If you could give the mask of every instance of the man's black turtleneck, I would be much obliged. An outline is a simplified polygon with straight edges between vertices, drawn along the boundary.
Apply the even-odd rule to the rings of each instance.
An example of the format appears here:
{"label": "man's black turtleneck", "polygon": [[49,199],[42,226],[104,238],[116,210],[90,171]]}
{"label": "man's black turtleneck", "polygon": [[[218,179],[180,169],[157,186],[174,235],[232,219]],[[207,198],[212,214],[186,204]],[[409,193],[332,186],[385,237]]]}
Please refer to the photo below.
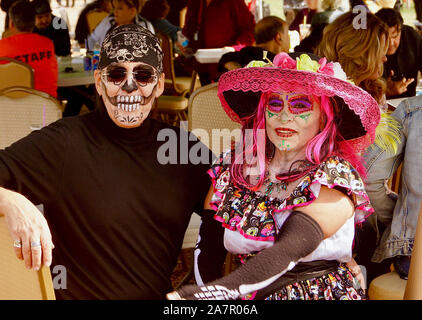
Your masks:
{"label": "man's black turtleneck", "polygon": [[[192,212],[200,212],[210,183],[206,172],[210,164],[160,164],[157,159],[157,151],[164,142],[157,141],[157,133],[168,126],[147,118],[140,127],[129,129],[120,128],[111,121],[103,108],[82,116],[65,118],[29,135],[0,152],[0,185],[23,194],[36,204],[43,203],[45,215],[52,233],[54,245],[52,271],[56,265],[64,266],[67,274],[66,281],[67,289],[56,289],[57,299],[164,299],[166,293],[172,291],[170,275],[176,263],[180,247]],[[179,139],[180,135],[179,128],[172,128]]]}

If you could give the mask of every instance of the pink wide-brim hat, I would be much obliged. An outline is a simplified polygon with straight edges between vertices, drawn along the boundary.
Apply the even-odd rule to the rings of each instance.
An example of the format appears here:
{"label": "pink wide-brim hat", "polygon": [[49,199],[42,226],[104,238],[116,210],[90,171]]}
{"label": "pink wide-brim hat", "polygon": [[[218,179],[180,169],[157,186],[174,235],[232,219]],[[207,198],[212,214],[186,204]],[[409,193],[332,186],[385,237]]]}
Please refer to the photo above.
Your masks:
{"label": "pink wide-brim hat", "polygon": [[[242,123],[242,119],[248,117],[253,114],[257,107],[262,93],[273,92],[291,92],[309,95],[333,97],[338,105],[337,126],[344,139],[352,143],[356,151],[360,152],[374,142],[376,128],[380,120],[380,108],[375,99],[367,92],[348,81],[335,77],[329,69],[328,73],[299,70],[289,62],[279,67],[248,67],[236,69],[225,73],[219,79],[218,95],[225,111],[233,121]],[[314,55],[307,54],[313,61],[322,61]],[[295,53],[288,56],[293,57],[300,55]]]}

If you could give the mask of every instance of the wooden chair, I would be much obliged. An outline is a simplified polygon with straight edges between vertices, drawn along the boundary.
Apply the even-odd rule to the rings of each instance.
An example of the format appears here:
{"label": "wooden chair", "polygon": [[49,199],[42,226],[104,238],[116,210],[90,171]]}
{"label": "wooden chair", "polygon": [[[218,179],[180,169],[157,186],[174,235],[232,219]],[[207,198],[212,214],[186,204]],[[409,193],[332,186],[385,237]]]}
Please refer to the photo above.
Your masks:
{"label": "wooden chair", "polygon": [[199,79],[196,71],[193,72],[192,77],[176,77],[175,75],[173,59],[174,59],[173,45],[172,39],[167,35],[159,32],[157,34],[160,40],[163,53],[163,71],[165,74],[165,85],[164,94],[158,98],[154,110],[154,117],[158,118],[163,121],[172,125],[178,126],[180,122],[187,120],[188,98],[195,89],[195,87],[200,86]]}
{"label": "wooden chair", "polygon": [[34,70],[30,65],[18,60],[6,57],[0,57],[0,90],[10,87],[19,86],[31,88],[34,88]]}
{"label": "wooden chair", "polygon": [[86,14],[86,17],[90,33],[92,33],[98,25],[103,19],[109,15],[109,13],[105,11],[97,10],[99,9],[95,9],[90,11]]}
{"label": "wooden chair", "polygon": [[[191,96],[189,100],[188,111],[189,130],[196,132],[199,139],[217,156],[222,152],[230,147],[232,141],[238,139],[240,136],[240,124],[233,122],[227,115],[223,109],[217,94],[218,90],[218,83],[213,83],[202,87],[195,91]],[[204,132],[204,138],[199,134]]]}
{"label": "wooden chair", "polygon": [[404,300],[422,300],[422,243],[422,204],[421,204],[415,236],[410,267],[406,286],[404,294]]}
{"label": "wooden chair", "polygon": [[[39,129],[61,118],[62,114],[61,106],[59,101],[46,93],[38,91],[34,89],[23,87],[12,87],[0,90],[0,149],[4,148],[23,137],[29,134],[31,131]],[[17,92],[20,97],[14,97]]]}
{"label": "wooden chair", "polygon": [[165,88],[164,95],[172,95],[185,96],[190,94],[194,91],[197,86],[200,86],[199,79],[196,72],[192,73],[192,77],[176,77],[174,69],[174,65],[173,60],[175,56],[173,49],[173,41],[168,35],[158,32],[157,35],[160,40],[163,53],[163,71],[165,74]]}
{"label": "wooden chair", "polygon": [[157,100],[155,104],[153,112],[155,118],[158,118],[162,121],[171,125],[175,126],[179,126],[180,121],[187,121],[187,114],[188,98],[183,96],[179,96],[161,95]]}
{"label": "wooden chair", "polygon": [[412,253],[411,263],[408,276],[408,280],[401,279],[398,274],[394,270],[388,273],[382,275],[374,279],[370,284],[368,292],[369,299],[374,300],[422,300],[422,234],[422,204],[419,211],[419,216],[417,225]]}
{"label": "wooden chair", "polygon": [[6,226],[5,218],[0,212],[0,296],[0,300],[54,300],[55,296],[51,274],[49,268],[44,266],[38,271],[30,270],[26,269],[23,261],[17,259],[13,247],[13,240],[10,235]]}

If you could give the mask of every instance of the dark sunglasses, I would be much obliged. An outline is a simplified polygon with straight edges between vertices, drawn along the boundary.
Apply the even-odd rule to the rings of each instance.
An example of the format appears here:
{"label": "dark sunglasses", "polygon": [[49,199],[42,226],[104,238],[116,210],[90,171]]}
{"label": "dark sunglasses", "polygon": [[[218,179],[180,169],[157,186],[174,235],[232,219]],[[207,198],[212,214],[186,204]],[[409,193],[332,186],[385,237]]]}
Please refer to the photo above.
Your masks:
{"label": "dark sunglasses", "polygon": [[[144,87],[156,81],[157,77],[155,70],[151,66],[151,68],[144,66],[140,66],[134,68],[132,72],[134,80],[142,87]],[[106,78],[107,82],[110,82],[116,85],[121,85],[126,80],[128,73],[127,69],[121,66],[114,66],[116,67],[111,67],[106,70],[103,74]]]}

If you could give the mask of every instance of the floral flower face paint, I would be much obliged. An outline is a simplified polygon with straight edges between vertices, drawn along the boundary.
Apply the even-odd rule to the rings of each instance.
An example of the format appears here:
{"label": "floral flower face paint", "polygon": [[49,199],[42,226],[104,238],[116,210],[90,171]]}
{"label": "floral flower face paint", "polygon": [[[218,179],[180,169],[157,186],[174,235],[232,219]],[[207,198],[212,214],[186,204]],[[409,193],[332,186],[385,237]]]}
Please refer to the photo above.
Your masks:
{"label": "floral flower face paint", "polygon": [[284,96],[284,100],[282,95],[278,94],[272,94],[269,98],[267,106],[267,114],[271,117],[282,112],[285,105],[285,101],[287,101],[286,105],[289,112],[294,115],[297,116],[303,115],[305,113],[309,116],[313,109],[313,103],[308,96],[304,95],[287,95]]}
{"label": "floral flower face paint", "polygon": [[302,94],[288,93],[271,93],[266,106],[266,124],[267,134],[271,142],[275,145],[278,150],[285,152],[292,151],[305,150],[308,142],[319,132],[320,122],[320,112],[319,105],[310,97]]}

